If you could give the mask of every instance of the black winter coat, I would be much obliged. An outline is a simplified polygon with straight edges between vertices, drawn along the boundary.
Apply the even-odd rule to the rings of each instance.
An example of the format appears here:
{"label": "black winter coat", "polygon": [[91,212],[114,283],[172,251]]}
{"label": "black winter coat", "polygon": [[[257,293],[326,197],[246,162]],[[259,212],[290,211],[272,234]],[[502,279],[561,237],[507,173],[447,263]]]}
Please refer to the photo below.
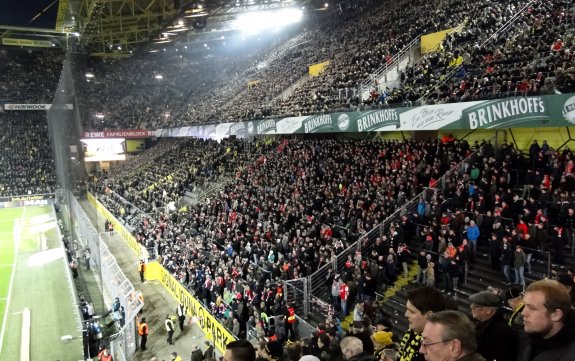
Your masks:
{"label": "black winter coat", "polygon": [[517,341],[513,331],[503,317],[499,309],[492,318],[484,322],[476,322],[476,327],[478,343],[477,353],[481,354],[487,361],[500,360],[516,360],[517,346]]}

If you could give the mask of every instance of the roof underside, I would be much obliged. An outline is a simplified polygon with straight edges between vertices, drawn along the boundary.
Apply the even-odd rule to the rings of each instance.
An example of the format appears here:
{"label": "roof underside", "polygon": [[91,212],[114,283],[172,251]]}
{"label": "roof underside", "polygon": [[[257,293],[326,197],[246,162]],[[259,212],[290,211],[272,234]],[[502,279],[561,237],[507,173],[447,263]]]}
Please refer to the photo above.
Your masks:
{"label": "roof underside", "polygon": [[[14,39],[10,45],[21,46],[48,46],[61,48],[71,51],[81,51],[92,55],[111,56],[125,56],[136,52],[154,49],[154,44],[173,43],[188,43],[198,40],[207,40],[221,36],[223,32],[232,30],[232,22],[240,12],[262,11],[324,2],[317,0],[42,0],[26,1],[0,0],[0,36],[3,45],[9,45],[7,39]],[[21,40],[29,40],[28,44]]]}
{"label": "roof underside", "polygon": [[268,10],[291,6],[303,2],[299,0],[77,0],[79,4],[75,11],[78,19],[78,31],[81,35],[80,42],[87,52],[94,55],[123,55],[130,54],[139,50],[152,49],[153,44],[169,43],[187,43],[199,37],[207,38],[221,32],[230,30],[230,20],[234,20],[237,14],[243,12]]}
{"label": "roof underside", "polygon": [[68,29],[74,26],[67,17],[68,0],[44,0],[24,1],[0,0],[0,45],[51,47],[55,47],[66,48],[66,40]]}

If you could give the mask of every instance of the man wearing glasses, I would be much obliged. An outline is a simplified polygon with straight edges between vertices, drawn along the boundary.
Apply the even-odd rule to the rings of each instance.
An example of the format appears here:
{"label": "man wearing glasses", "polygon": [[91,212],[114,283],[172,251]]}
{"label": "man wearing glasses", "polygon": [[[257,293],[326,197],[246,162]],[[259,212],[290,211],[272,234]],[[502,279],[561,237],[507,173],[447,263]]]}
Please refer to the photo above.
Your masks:
{"label": "man wearing glasses", "polygon": [[476,352],[477,344],[474,327],[471,321],[462,313],[458,311],[441,311],[429,315],[422,333],[422,342],[419,351],[424,356],[426,361],[486,361],[483,357]]}

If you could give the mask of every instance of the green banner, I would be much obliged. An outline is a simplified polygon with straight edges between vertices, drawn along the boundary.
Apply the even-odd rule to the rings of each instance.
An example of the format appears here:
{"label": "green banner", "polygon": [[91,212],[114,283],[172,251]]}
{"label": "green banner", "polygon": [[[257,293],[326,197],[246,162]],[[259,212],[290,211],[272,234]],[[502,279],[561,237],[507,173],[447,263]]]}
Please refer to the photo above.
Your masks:
{"label": "green banner", "polygon": [[157,136],[171,137],[188,136],[219,139],[232,135],[239,137],[253,136],[267,134],[296,134],[395,131],[474,129],[542,127],[561,127],[575,124],[575,94],[562,94],[531,97],[513,97],[493,100],[443,104],[415,107],[391,108],[354,112],[336,113],[241,122],[157,130]]}

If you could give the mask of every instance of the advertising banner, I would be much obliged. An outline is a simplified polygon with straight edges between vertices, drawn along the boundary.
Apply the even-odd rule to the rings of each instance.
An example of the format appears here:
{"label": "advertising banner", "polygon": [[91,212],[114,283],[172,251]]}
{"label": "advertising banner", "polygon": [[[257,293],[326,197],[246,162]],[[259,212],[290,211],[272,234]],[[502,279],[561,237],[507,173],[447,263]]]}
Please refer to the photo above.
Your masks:
{"label": "advertising banner", "polygon": [[151,280],[159,280],[166,289],[178,303],[184,304],[187,307],[189,315],[198,319],[197,323],[208,340],[212,341],[220,352],[224,353],[228,343],[237,340],[197,299],[193,297],[187,289],[179,282],[164,268],[156,262],[152,262],[148,264],[146,272],[146,277]]}
{"label": "advertising banner", "polygon": [[106,130],[102,131],[87,131],[83,133],[83,139],[94,139],[117,138],[146,138],[155,136],[155,132],[146,130]]}
{"label": "advertising banner", "polygon": [[95,208],[99,214],[107,220],[112,223],[114,231],[119,233],[120,236],[126,241],[128,245],[134,252],[138,258],[142,258],[142,254],[140,245],[130,231],[124,227],[116,217],[110,212],[89,192],[87,194],[88,200]]}
{"label": "advertising banner", "polygon": [[10,208],[30,206],[41,206],[50,205],[54,203],[55,194],[36,194],[34,195],[22,195],[16,196],[0,197],[0,208]]}
{"label": "advertising banner", "polygon": [[9,46],[33,47],[41,47],[48,48],[52,47],[52,43],[50,41],[44,40],[21,39],[19,38],[2,38],[2,45]]}
{"label": "advertising banner", "polygon": [[433,33],[422,35],[420,40],[421,48],[421,54],[424,54],[436,51],[438,50],[439,46],[446,36],[451,33],[458,30],[458,27],[452,28]]}
{"label": "advertising banner", "polygon": [[[156,262],[149,262],[146,268],[146,278],[150,280],[158,280],[178,303],[183,303],[188,309],[189,315],[197,318],[198,324],[208,340],[211,340],[220,351],[224,354],[227,343],[234,341],[235,337],[196,299],[192,296],[186,288],[179,282],[164,268]],[[103,217],[112,223],[115,231],[125,240],[133,251],[140,257],[141,253],[141,249],[139,244],[129,231],[88,191],[87,195],[89,201]]]}
{"label": "advertising banner", "polygon": [[[4,104],[4,111],[28,111],[47,110],[52,108],[52,104]],[[73,108],[73,104],[63,104],[58,106],[63,108],[60,109],[70,110],[74,109]]]}
{"label": "advertising banner", "polygon": [[308,72],[310,77],[317,76],[322,73],[325,69],[330,63],[329,59],[328,61],[323,62],[311,65],[308,68]]}
{"label": "advertising banner", "polygon": [[177,137],[192,136],[201,138],[220,139],[233,135],[241,138],[266,134],[301,134],[324,133],[434,130],[443,130],[542,127],[562,127],[575,124],[575,94],[562,94],[528,97],[513,97],[491,100],[397,108],[386,108],[355,112],[347,112],[252,121],[157,130],[157,137]]}

